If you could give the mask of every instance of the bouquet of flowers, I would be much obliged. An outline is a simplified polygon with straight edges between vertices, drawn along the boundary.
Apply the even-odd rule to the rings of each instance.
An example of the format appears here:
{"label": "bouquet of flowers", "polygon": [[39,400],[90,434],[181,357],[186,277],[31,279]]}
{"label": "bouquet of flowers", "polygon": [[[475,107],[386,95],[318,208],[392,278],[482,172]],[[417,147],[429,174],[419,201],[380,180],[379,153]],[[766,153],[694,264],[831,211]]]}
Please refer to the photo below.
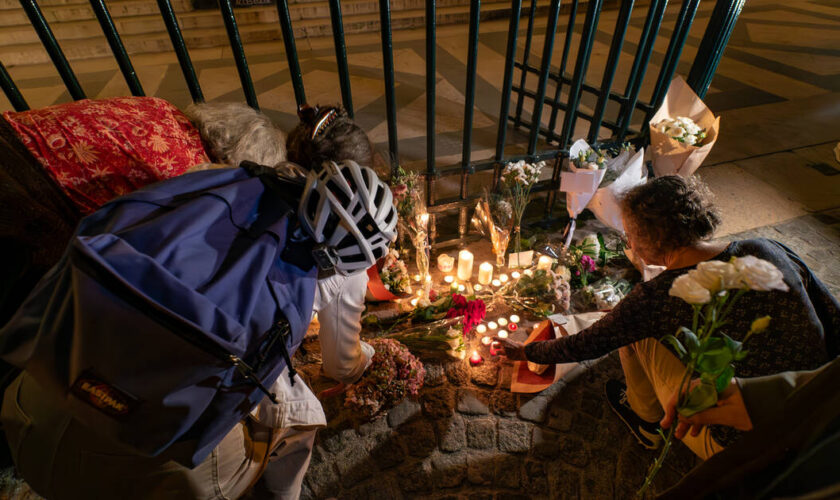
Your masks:
{"label": "bouquet of flowers", "polygon": [[692,175],[707,156],[716,141],[719,128],[720,118],[715,116],[687,84],[683,78],[678,76],[671,83],[662,105],[651,118],[649,124],[651,150],[653,158],[653,169],[657,176],[676,174],[686,177]]}
{"label": "bouquet of flowers", "polygon": [[511,229],[513,221],[513,209],[510,202],[495,194],[491,195],[485,191],[483,198],[477,203],[471,222],[473,226],[481,235],[490,239],[493,251],[497,259],[496,266],[501,268],[505,263],[505,254],[509,242]]}
{"label": "bouquet of flowers", "polygon": [[567,192],[567,208],[570,218],[569,224],[565,231],[565,245],[570,246],[576,225],[576,219],[590,201],[603,180],[606,173],[607,159],[602,151],[592,149],[583,139],[579,139],[570,147],[570,154],[569,171],[561,171],[561,180],[560,191]]}
{"label": "bouquet of flowers", "polygon": [[616,281],[608,277],[606,277],[592,284],[585,287],[584,292],[586,296],[595,306],[599,310],[611,310],[628,294],[631,288],[630,283],[623,279]]}
{"label": "bouquet of flowers", "polygon": [[546,317],[556,312],[566,312],[570,304],[570,289],[569,282],[560,269],[556,271],[539,269],[522,275],[516,282],[506,286],[502,291],[502,296],[507,303],[513,307],[524,309],[539,317]]}
{"label": "bouquet of flowers", "polygon": [[372,301],[393,301],[412,293],[409,274],[406,266],[395,249],[391,249],[388,254],[377,262],[373,267],[368,270],[368,285],[365,299]]}
{"label": "bouquet of flowers", "polygon": [[530,199],[531,189],[539,180],[542,170],[546,166],[544,161],[531,164],[521,160],[515,163],[508,163],[502,172],[500,182],[510,201],[513,216],[516,254],[520,253],[521,245],[521,221]]}
{"label": "bouquet of flowers", "polygon": [[624,231],[621,211],[618,201],[618,194],[643,183],[647,180],[644,162],[644,148],[637,151],[630,145],[623,145],[614,157],[607,160],[605,175],[591,199],[586,205],[602,223],[620,232]]}
{"label": "bouquet of flowers", "polygon": [[440,320],[430,324],[408,329],[388,336],[388,338],[396,340],[405,345],[410,350],[422,358],[442,356],[459,359],[464,357],[465,346],[463,334],[464,330],[458,319],[457,318]]}
{"label": "bouquet of flowers", "polygon": [[463,317],[462,324],[463,334],[466,335],[483,320],[486,314],[486,306],[483,300],[479,299],[468,300],[467,298],[459,294],[452,294],[452,307],[447,311],[446,318],[450,319],[453,318]]}
{"label": "bouquet of flowers", "polygon": [[429,255],[428,232],[429,215],[426,210],[425,200],[419,178],[415,172],[407,172],[399,165],[391,181],[391,187],[398,213],[398,240],[404,257],[408,256],[408,250],[404,240],[409,238],[415,249],[415,262],[422,280],[423,298],[427,298],[431,285],[431,281],[427,279],[429,271]]}
{"label": "bouquet of flowers", "polygon": [[[742,341],[737,341],[720,331],[727,323],[727,316],[742,295],[750,291],[788,290],[781,272],[770,262],[751,256],[733,258],[730,262],[713,260],[700,263],[693,269],[674,280],[668,295],[680,298],[692,306],[694,311],[691,328],[681,326],[675,334],[666,336],[661,340],[670,344],[686,367],[678,392],[677,412],[687,417],[716,405],[720,393],[729,386],[734,374],[734,363],[748,356],[744,344],[769,326],[771,318],[767,316],[755,319]],[[668,453],[676,425],[672,425],[667,435],[659,429],[665,441],[661,454],[651,466],[648,475],[636,497],[642,497],[646,492]],[[691,378],[695,373],[699,375],[700,383],[691,388]]]}
{"label": "bouquet of flowers", "polygon": [[591,244],[585,242],[580,245],[568,245],[564,250],[561,261],[569,270],[571,275],[571,284],[576,288],[586,287],[592,274],[597,270],[596,260],[598,256],[598,249],[593,248]]}
{"label": "bouquet of flowers", "polygon": [[383,411],[398,405],[407,396],[417,396],[424,380],[425,370],[422,363],[401,343],[392,339],[374,339],[371,343],[375,350],[371,363],[360,380],[348,388],[345,395],[345,406],[353,409],[371,418],[378,415]]}

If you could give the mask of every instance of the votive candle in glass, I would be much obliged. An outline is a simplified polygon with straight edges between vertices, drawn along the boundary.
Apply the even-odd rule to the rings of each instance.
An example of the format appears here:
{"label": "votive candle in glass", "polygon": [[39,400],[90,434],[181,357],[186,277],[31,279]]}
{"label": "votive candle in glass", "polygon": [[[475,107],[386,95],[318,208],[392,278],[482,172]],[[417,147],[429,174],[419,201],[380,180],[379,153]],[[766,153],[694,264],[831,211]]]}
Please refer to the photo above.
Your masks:
{"label": "votive candle in glass", "polygon": [[476,350],[474,350],[471,355],[469,359],[469,361],[472,366],[476,366],[480,364],[484,360]]}
{"label": "votive candle in glass", "polygon": [[477,333],[482,334],[486,332],[487,330],[487,326],[483,324],[480,324],[476,326],[476,329]]}
{"label": "votive candle in glass", "polygon": [[517,330],[518,328],[518,327],[517,323],[512,323],[508,325],[508,329],[512,332]]}
{"label": "votive candle in glass", "polygon": [[539,257],[537,265],[537,270],[550,270],[553,262],[553,258],[544,255]]}
{"label": "votive candle in glass", "polygon": [[487,326],[490,330],[494,330],[498,328],[498,324],[496,322],[492,321],[490,321],[487,325]]}
{"label": "votive candle in glass", "polygon": [[438,264],[438,268],[441,272],[445,273],[452,272],[454,265],[454,257],[452,257],[447,254],[440,254],[437,259]]}
{"label": "votive candle in glass", "polygon": [[498,287],[501,286],[501,283],[499,279],[494,279],[493,281],[492,279],[492,284],[494,287]]}
{"label": "votive candle in glass", "polygon": [[499,338],[504,339],[508,337],[508,333],[506,330],[502,329],[498,331],[496,335]]}
{"label": "votive candle in glass", "polygon": [[491,283],[493,274],[493,265],[488,262],[484,262],[479,266],[478,277],[478,282],[483,285],[487,285]]}
{"label": "votive candle in glass", "polygon": [[498,325],[502,327],[506,326],[508,324],[508,320],[505,318],[504,317],[500,317],[497,321]]}
{"label": "votive candle in glass", "polygon": [[514,314],[509,317],[511,323],[518,323],[520,322],[520,318],[518,315]]}
{"label": "votive candle in glass", "polygon": [[519,279],[521,275],[520,274],[518,271],[513,271],[511,274],[512,279]]}
{"label": "votive candle in glass", "polygon": [[475,292],[481,291],[483,287],[479,284],[475,284],[473,288]]}
{"label": "votive candle in glass", "polygon": [[459,284],[458,287],[458,292],[464,292],[466,289],[465,285],[463,284]]}
{"label": "votive candle in glass", "polygon": [[472,276],[474,257],[472,253],[468,250],[464,249],[459,252],[457,274],[458,279],[464,281],[470,281]]}
{"label": "votive candle in glass", "polygon": [[450,284],[454,282],[454,276],[450,275],[448,275],[444,277],[444,281],[449,284]]}
{"label": "votive candle in glass", "polygon": [[507,275],[505,274],[501,274],[499,277],[499,281],[502,283],[506,283],[508,280],[509,279]]}

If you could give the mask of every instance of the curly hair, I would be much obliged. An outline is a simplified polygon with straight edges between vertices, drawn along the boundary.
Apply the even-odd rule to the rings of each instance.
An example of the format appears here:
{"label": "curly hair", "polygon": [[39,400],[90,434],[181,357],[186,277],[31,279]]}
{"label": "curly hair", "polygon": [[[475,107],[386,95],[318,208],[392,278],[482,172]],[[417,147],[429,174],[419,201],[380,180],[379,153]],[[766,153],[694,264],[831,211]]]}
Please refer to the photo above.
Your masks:
{"label": "curly hair", "polygon": [[[289,160],[309,169],[328,160],[337,162],[350,159],[363,166],[372,166],[373,152],[370,141],[366,134],[349,116],[341,106],[315,106],[301,105],[298,114],[301,122],[288,134],[286,145]],[[319,123],[329,112],[334,112],[332,120],[327,122],[320,133],[315,130]]]}
{"label": "curly hair", "polygon": [[720,215],[712,200],[712,195],[707,186],[697,178],[693,176],[687,179],[677,175],[668,175],[653,179],[626,192],[620,198],[621,207],[625,217],[631,220],[646,243],[667,251],[686,246],[711,238],[721,221]]}

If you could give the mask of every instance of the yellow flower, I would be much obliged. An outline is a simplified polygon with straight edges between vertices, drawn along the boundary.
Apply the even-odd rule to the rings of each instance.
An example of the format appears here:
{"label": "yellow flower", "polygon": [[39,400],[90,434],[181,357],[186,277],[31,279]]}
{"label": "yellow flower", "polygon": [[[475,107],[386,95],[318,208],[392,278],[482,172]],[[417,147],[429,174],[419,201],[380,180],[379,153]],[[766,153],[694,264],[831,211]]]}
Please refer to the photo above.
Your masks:
{"label": "yellow flower", "polygon": [[765,317],[758,318],[752,322],[750,332],[748,333],[760,333],[768,328],[771,320],[771,316],[763,316]]}

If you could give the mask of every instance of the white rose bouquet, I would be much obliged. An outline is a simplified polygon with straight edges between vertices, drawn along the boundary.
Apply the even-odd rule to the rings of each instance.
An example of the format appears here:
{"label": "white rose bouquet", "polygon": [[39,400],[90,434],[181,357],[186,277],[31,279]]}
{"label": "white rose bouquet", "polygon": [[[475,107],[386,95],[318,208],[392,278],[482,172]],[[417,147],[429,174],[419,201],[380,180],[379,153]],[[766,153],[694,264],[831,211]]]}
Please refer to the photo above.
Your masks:
{"label": "white rose bouquet", "polygon": [[500,176],[501,183],[510,201],[513,215],[515,242],[515,249],[518,254],[521,249],[521,219],[530,200],[531,189],[539,180],[542,171],[545,166],[545,161],[530,164],[522,160],[515,163],[508,163]]}
{"label": "white rose bouquet", "polygon": [[[668,295],[680,298],[692,306],[694,310],[691,328],[681,326],[674,335],[667,335],[661,340],[671,345],[686,368],[677,392],[680,396],[676,406],[678,413],[687,417],[716,405],[719,393],[728,387],[734,375],[734,363],[748,356],[744,344],[769,326],[771,319],[768,315],[756,319],[742,341],[737,341],[719,330],[727,323],[726,318],[741,296],[751,291],[788,290],[781,272],[770,262],[751,256],[745,256],[726,262],[713,260],[700,263],[693,269],[674,280]],[[676,425],[672,425],[667,436],[660,430],[665,442],[659,457],[652,464],[645,482],[637,493],[637,497],[643,497],[668,453]],[[689,390],[691,378],[696,372],[701,382]]]}
{"label": "white rose bouquet", "polygon": [[677,174],[687,177],[694,173],[708,155],[717,139],[720,118],[715,116],[687,84],[683,78],[678,76],[672,80],[663,104],[652,117],[649,123],[650,141],[654,172],[657,176]]}

